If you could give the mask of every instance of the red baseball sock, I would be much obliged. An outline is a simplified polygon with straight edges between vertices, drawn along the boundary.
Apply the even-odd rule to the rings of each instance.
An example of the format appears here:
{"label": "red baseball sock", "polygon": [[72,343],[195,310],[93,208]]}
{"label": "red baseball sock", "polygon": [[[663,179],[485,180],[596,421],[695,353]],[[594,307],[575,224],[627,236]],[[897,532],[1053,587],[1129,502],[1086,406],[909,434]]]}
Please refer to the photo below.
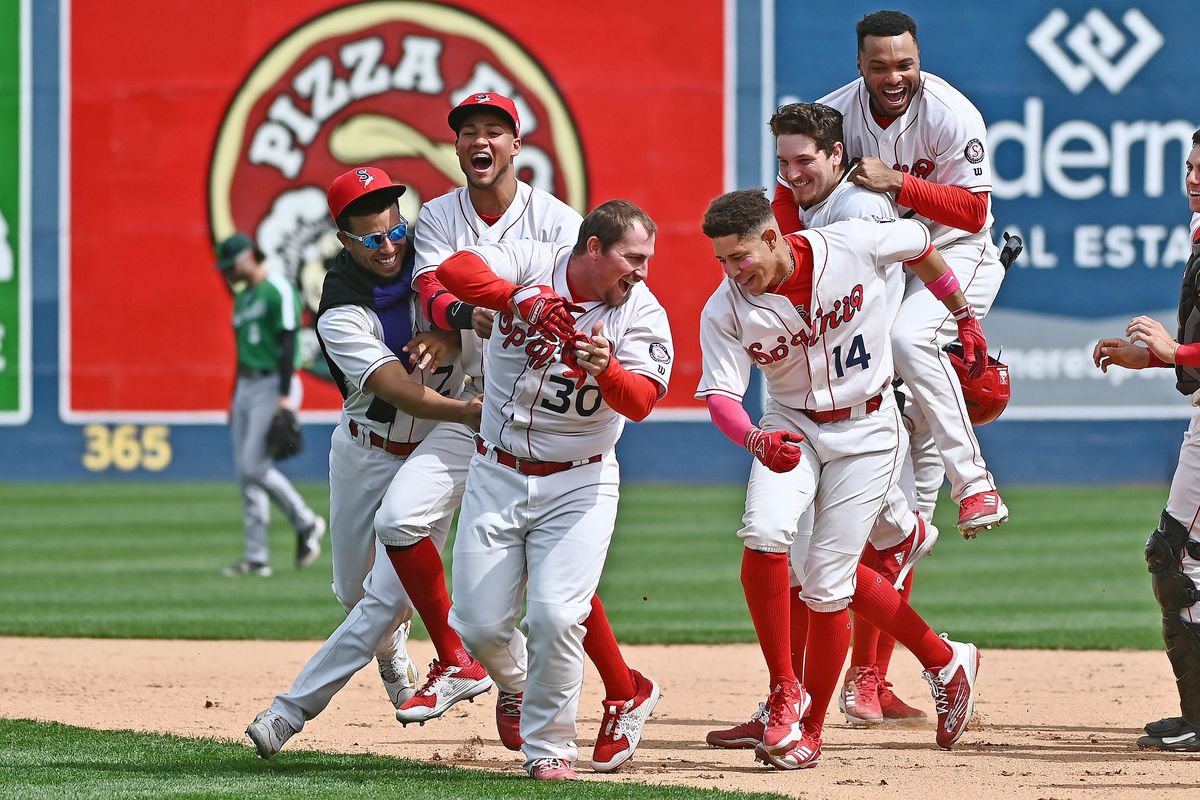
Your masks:
{"label": "red baseball sock", "polygon": [[636,693],[636,686],[630,669],[624,660],[598,594],[593,596],[591,603],[591,612],[583,624],[586,631],[583,641],[584,650],[597,669],[605,686],[605,701],[623,701],[633,698]]}
{"label": "red baseball sock", "polygon": [[809,609],[805,603],[800,597],[801,588],[794,586],[789,589],[791,622],[791,650],[793,670],[799,680],[804,681],[804,667],[809,621]]}
{"label": "red baseball sock", "polygon": [[741,579],[749,613],[768,669],[771,687],[796,680],[791,661],[790,631],[789,570],[787,553],[768,553],[745,548],[743,552]]}
{"label": "red baseball sock", "polygon": [[441,663],[461,666],[469,662],[470,656],[466,652],[458,635],[449,625],[448,616],[451,606],[441,557],[431,538],[423,538],[418,544],[404,548],[387,547],[388,557],[428,632],[437,652],[437,658]]}
{"label": "red baseball sock", "polygon": [[938,636],[912,608],[903,601],[893,586],[872,570],[860,564],[857,570],[857,588],[850,608],[896,638],[912,652],[926,669],[939,669],[949,663],[952,653],[949,644]]}
{"label": "red baseball sock", "polygon": [[[895,638],[883,632],[879,632],[878,641],[876,646],[874,663],[881,679],[886,678],[896,643]],[[911,596],[914,574],[910,572],[904,588],[898,592],[903,603],[908,604]]]}
{"label": "red baseball sock", "polygon": [[812,697],[812,706],[806,725],[819,736],[823,728],[824,718],[833,694],[840,684],[841,671],[850,643],[851,634],[850,613],[846,609],[835,612],[822,612],[810,611],[807,651],[815,656],[805,664],[805,688]]}
{"label": "red baseball sock", "polygon": [[[855,613],[853,620],[853,641],[850,659],[850,666],[855,667],[865,667],[873,665],[877,662],[877,650],[881,637],[880,630],[865,619],[862,615]],[[879,552],[869,545],[865,549],[860,563],[874,569],[871,556]]]}

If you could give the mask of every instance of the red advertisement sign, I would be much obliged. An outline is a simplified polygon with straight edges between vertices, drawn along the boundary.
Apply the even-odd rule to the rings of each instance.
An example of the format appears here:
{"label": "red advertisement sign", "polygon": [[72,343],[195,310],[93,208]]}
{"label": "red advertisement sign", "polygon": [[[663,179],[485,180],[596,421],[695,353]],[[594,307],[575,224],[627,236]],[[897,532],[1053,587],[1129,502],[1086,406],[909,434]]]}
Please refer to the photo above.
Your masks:
{"label": "red advertisement sign", "polygon": [[[353,164],[375,163],[410,185],[402,211],[413,219],[420,203],[463,183],[445,115],[466,94],[494,90],[517,98],[523,120],[519,177],[555,194],[582,212],[608,198],[625,197],[645,207],[661,226],[649,284],[670,313],[678,360],[665,408],[696,408],[691,396],[699,376],[698,318],[702,304],[721,277],[698,223],[708,201],[724,189],[724,4],[714,0],[689,5],[687,13],[625,0],[596,5],[537,0],[503,7],[477,2],[445,4],[399,0],[340,5],[312,0],[264,0],[164,7],[149,0],[132,0],[119,22],[102,5],[77,3],[71,12],[69,189],[64,224],[71,232],[64,282],[64,414],[68,419],[161,417],[178,422],[215,420],[229,404],[234,365],[229,295],[214,267],[212,242],[240,229],[251,234],[315,307],[326,257],[337,247],[323,194],[331,178]],[[304,372],[306,410],[337,410],[341,401],[331,383]],[[319,361],[311,334],[301,347]]]}

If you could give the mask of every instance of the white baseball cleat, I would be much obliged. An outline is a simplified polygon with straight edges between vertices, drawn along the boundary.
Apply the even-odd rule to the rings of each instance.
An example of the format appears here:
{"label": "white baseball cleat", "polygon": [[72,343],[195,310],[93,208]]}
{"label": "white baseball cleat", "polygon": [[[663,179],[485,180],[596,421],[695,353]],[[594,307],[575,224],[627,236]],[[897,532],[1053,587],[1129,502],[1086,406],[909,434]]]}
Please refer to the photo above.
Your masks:
{"label": "white baseball cleat", "polygon": [[268,709],[258,714],[254,720],[247,728],[245,732],[255,746],[258,755],[264,759],[271,759],[297,731],[286,719]]}
{"label": "white baseball cleat", "polygon": [[222,568],[222,574],[227,577],[231,577],[243,575],[250,575],[262,577],[270,577],[273,573],[272,569],[268,564],[244,560],[226,567]]}
{"label": "white baseball cleat", "polygon": [[320,542],[326,533],[326,522],[321,516],[316,515],[311,526],[302,533],[297,533],[297,547],[295,563],[297,569],[302,569],[312,564],[319,556],[321,552]]}
{"label": "white baseball cleat", "polygon": [[391,659],[378,659],[378,669],[386,691],[393,706],[398,709],[416,693],[419,677],[417,667],[408,654],[406,646],[411,630],[412,623],[410,619],[402,624],[396,634],[396,654]]}

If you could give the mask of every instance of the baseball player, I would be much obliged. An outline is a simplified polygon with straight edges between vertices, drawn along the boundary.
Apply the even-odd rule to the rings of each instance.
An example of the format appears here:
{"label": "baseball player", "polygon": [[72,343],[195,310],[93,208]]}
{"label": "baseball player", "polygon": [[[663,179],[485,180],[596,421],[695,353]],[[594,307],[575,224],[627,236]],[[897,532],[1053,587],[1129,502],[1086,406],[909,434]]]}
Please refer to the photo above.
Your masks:
{"label": "baseball player", "polygon": [[[361,166],[339,176],[329,188],[328,201],[343,247],[325,280],[317,324],[322,350],[345,399],[342,420],[331,435],[330,484],[335,594],[349,616],[305,666],[288,693],[277,696],[246,730],[261,757],[270,758],[332,699],[353,674],[375,656],[389,697],[397,708],[414,695],[416,677],[405,648],[413,610],[420,598],[447,596],[438,550],[446,539],[455,505],[447,502],[448,487],[421,468],[421,462],[437,461],[442,443],[432,435],[437,421],[465,432],[477,428],[482,402],[474,395],[459,401],[464,375],[454,362],[433,369],[449,347],[436,345],[440,337],[457,347],[458,334],[418,335],[422,322],[410,287],[413,252],[396,200],[406,191],[382,170]],[[442,617],[423,617],[439,652],[430,673],[448,705],[487,691],[493,683],[481,665],[467,654]],[[410,563],[423,564],[427,573],[401,581],[382,544],[395,534],[396,508],[404,508],[404,528],[421,532]],[[415,375],[396,355],[412,352]]]}
{"label": "baseball player", "polygon": [[[701,321],[703,372],[696,396],[705,399],[716,427],[754,455],[743,521],[742,585],[771,680],[761,740],[755,757],[780,769],[808,768],[819,760],[824,717],[848,649],[849,607],[891,632],[915,654],[925,668],[938,712],[937,744],[949,748],[965,731],[973,705],[978,656],[975,646],[938,637],[878,574],[857,562],[899,472],[900,416],[891,391],[890,308],[886,272],[903,260],[955,319],[970,364],[983,368],[987,343],[954,275],[931,243],[929,231],[919,221],[872,217],[853,219],[783,237],[761,189],[724,194],[711,203],[702,224],[727,277],[706,304]],[[788,551],[801,585],[799,596],[809,609],[802,688],[791,659]],[[752,424],[741,402],[754,365],[763,370],[769,399],[759,427]]]}
{"label": "baseball player", "polygon": [[[456,151],[467,185],[425,203],[416,226],[414,284],[420,293],[422,308],[438,327],[464,329],[464,366],[476,392],[484,386],[484,336],[491,335],[491,311],[462,301],[440,284],[434,270],[457,251],[471,246],[529,239],[570,247],[575,244],[581,220],[579,214],[556,198],[517,179],[513,160],[521,148],[519,115],[512,99],[493,92],[468,95],[447,117],[456,138]],[[657,684],[626,665],[598,596],[592,596],[583,648],[598,670],[605,687],[602,721],[593,752],[592,767],[601,772],[613,771],[634,755],[645,723],[657,699]],[[468,467],[476,448],[468,430],[444,431],[441,425],[432,436],[448,439],[440,449],[439,462],[422,464],[423,470],[451,488],[448,496],[457,504],[464,490]],[[515,681],[500,681],[497,703],[497,726],[502,743],[514,750],[520,747],[521,692],[507,690]],[[437,686],[425,686],[397,712],[402,722],[425,721],[445,711]],[[385,523],[379,528],[399,571],[403,555],[390,545],[412,545],[412,534],[387,537],[393,526]],[[450,604],[427,610],[418,605],[423,621],[437,613],[444,621]],[[523,663],[523,639],[519,633],[513,643]]]}
{"label": "baseball player", "polygon": [[[966,295],[981,319],[991,307],[1004,274],[990,236],[991,169],[983,118],[969,100],[938,76],[921,71],[915,20],[900,12],[882,11],[865,16],[856,26],[860,78],[816,101],[842,112],[846,151],[861,162],[849,180],[865,188],[892,195],[902,210],[928,225],[934,242],[959,279]],[[930,521],[943,476],[950,478],[952,498],[961,506],[958,527],[965,537],[1002,523],[1009,517],[968,420],[961,393],[942,348],[954,335],[952,320],[911,277],[897,317],[894,344],[897,373],[911,396],[904,413],[911,421],[918,508],[923,518]],[[782,179],[776,189],[775,202],[778,206],[795,205],[792,188]],[[872,540],[877,547],[896,544],[911,531],[895,530],[891,542]]]}
{"label": "baseball player", "polygon": [[[441,263],[436,276],[451,291],[468,302],[498,311],[495,332],[486,350],[487,387],[482,427],[471,464],[454,551],[452,623],[471,653],[481,660],[504,692],[523,694],[521,732],[526,771],[536,780],[575,780],[577,705],[582,684],[585,627],[612,533],[618,501],[619,471],[613,448],[627,419],[642,420],[666,391],[672,364],[672,342],[665,312],[644,284],[653,253],[656,226],[646,213],[628,201],[610,201],[593,210],[582,222],[575,248],[529,240],[472,246]],[[523,670],[516,621],[523,585],[527,598],[528,666]],[[655,682],[642,678],[640,711],[647,715],[660,695]]]}
{"label": "baseball player", "polygon": [[285,475],[275,468],[267,451],[267,432],[278,408],[296,409],[299,405],[300,383],[292,380],[296,359],[296,331],[300,313],[300,301],[297,291],[282,275],[271,270],[264,255],[249,236],[238,231],[217,245],[218,268],[230,284],[243,286],[234,293],[233,320],[237,354],[237,377],[230,415],[235,464],[242,497],[245,544],[243,560],[223,569],[223,574],[270,576],[268,537],[270,502],[274,501],[284,512],[297,535],[296,568],[310,565],[320,554],[320,541],[326,531],[325,521],[306,504]]}
{"label": "baseball player", "polygon": [[[1150,536],[1144,549],[1155,597],[1161,607],[1163,636],[1179,693],[1181,715],[1149,723],[1138,743],[1139,748],[1181,752],[1200,752],[1200,607],[1196,606],[1200,598],[1200,411],[1194,412],[1186,433],[1159,526]],[[1172,337],[1158,321],[1148,316],[1134,317],[1126,328],[1125,338],[1108,338],[1098,341],[1093,352],[1094,363],[1104,372],[1114,366],[1132,369],[1175,367],[1178,391],[1191,399],[1191,405],[1200,409],[1200,231],[1193,232],[1191,255],[1183,275],[1176,337]],[[1185,186],[1191,212],[1200,212],[1200,130],[1195,131],[1186,164]]]}

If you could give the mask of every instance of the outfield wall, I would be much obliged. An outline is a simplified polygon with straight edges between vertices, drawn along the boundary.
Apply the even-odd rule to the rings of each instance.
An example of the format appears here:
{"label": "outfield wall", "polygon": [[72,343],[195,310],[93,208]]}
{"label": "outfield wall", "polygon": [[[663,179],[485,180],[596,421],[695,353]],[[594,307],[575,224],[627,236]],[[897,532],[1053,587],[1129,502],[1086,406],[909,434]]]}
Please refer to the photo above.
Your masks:
{"label": "outfield wall", "polygon": [[[583,210],[611,196],[629,197],[645,206],[662,226],[650,284],[671,313],[678,357],[672,391],[650,421],[628,427],[620,448],[625,475],[632,480],[741,481],[749,458],[716,434],[690,395],[700,371],[695,323],[701,303],[720,278],[696,223],[708,199],[727,188],[769,184],[775,165],[764,121],[778,101],[813,98],[853,78],[854,21],[877,6],[853,1],[835,9],[799,2],[697,2],[682,17],[668,7],[621,2],[576,7],[540,0],[511,4],[500,18],[481,0],[344,4],[322,0],[163,4],[140,0],[117,20],[102,3],[9,1],[0,33],[0,153],[0,202],[8,248],[0,248],[0,479],[228,478],[231,450],[223,420],[233,377],[228,297],[212,269],[211,241],[239,228],[253,231],[289,276],[310,287],[331,227],[324,217],[322,187],[350,159],[368,156],[413,184],[413,202],[455,186],[444,120],[455,93],[480,88],[519,94],[528,108],[522,175]],[[1004,483],[1167,481],[1189,412],[1165,371],[1104,378],[1085,362],[1091,341],[1118,332],[1133,312],[1170,319],[1186,249],[1188,219],[1179,175],[1195,122],[1186,35],[1200,12],[1167,1],[1074,3],[999,11],[974,0],[955,7],[923,0],[905,6],[919,20],[924,66],[962,88],[984,112],[994,153],[996,230],[1020,231],[1027,244],[984,327],[1013,367],[1014,401],[1004,419],[979,431],[991,465]],[[305,373],[307,453],[286,467],[296,477],[323,478],[327,436],[339,403],[329,383]],[[351,132],[381,120],[384,137],[353,137]]]}

